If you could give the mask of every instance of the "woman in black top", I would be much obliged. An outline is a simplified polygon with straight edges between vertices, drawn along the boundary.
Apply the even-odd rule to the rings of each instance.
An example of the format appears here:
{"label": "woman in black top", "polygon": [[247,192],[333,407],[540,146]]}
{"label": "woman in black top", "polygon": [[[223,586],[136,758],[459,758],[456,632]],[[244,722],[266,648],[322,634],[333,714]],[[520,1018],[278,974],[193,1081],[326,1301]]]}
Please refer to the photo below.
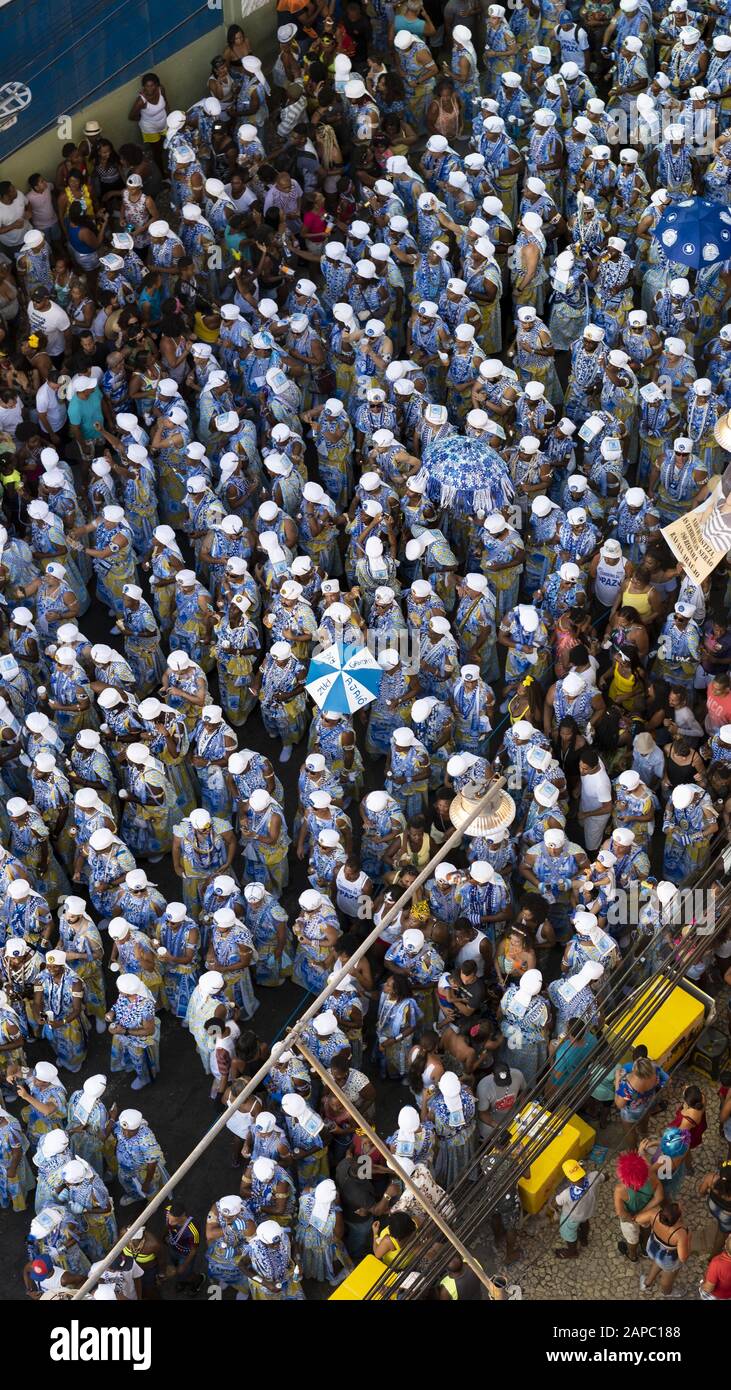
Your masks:
{"label": "woman in black top", "polygon": [[348,0],[342,22],[342,26],[355,46],[351,59],[353,68],[358,69],[365,67],[372,44],[372,27],[370,21],[364,13],[360,0]]}
{"label": "woman in black top", "polygon": [[644,726],[652,735],[659,747],[664,747],[670,740],[671,736],[669,730],[665,726],[665,721],[672,719],[672,712],[669,702],[669,689],[666,682],[661,679],[654,677],[648,681],[646,702],[644,714]]}
{"label": "woman in black top", "polygon": [[116,201],[120,201],[124,186],[121,164],[121,160],[110,140],[101,138],[98,145],[97,159],[94,172],[95,193],[101,205],[106,206]]}
{"label": "woman in black top", "polygon": [[692,749],[689,743],[684,737],[680,736],[673,739],[666,753],[666,763],[663,786],[668,792],[679,786],[695,781],[698,773],[705,781],[705,770],[703,762],[697,750]]}
{"label": "woman in black top", "polygon": [[435,849],[439,847],[449,835],[453,833],[454,827],[449,818],[449,809],[453,795],[445,788],[437,789],[433,796],[427,818],[427,828],[432,844]]}
{"label": "woman in black top", "polygon": [[571,716],[566,716],[559,722],[556,741],[553,746],[555,755],[564,773],[570,793],[574,793],[578,786],[579,778],[579,759],[581,750],[586,746],[586,738],[580,733],[577,721]]}

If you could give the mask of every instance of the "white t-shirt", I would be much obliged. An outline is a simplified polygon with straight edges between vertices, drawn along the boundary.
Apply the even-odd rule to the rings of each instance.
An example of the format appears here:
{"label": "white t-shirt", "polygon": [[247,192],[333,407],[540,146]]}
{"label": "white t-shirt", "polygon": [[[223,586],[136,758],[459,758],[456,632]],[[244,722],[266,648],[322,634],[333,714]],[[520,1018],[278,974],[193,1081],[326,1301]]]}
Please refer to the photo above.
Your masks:
{"label": "white t-shirt", "polygon": [[234,198],[232,193],[230,184],[225,184],[224,187],[225,192],[230,198],[237,213],[241,213],[246,212],[251,205],[257,202],[257,196],[247,186],[238,198]]}
{"label": "white t-shirt", "polygon": [[22,422],[23,414],[22,402],[18,401],[13,406],[9,407],[0,406],[0,432],[11,434],[14,438],[18,425]]}
{"label": "white t-shirt", "polygon": [[98,311],[92,320],[91,331],[96,341],[102,343],[105,339],[105,328],[107,321],[107,314],[106,309],[102,307]]}
{"label": "white t-shirt", "polygon": [[47,350],[50,356],[57,356],[63,353],[65,348],[64,332],[70,328],[70,320],[64,309],[52,300],[48,309],[43,311],[39,310],[33,303],[29,304],[28,311],[29,322],[32,329],[39,329],[45,333],[48,339]]}
{"label": "white t-shirt", "polygon": [[687,575],[682,579],[677,601],[687,603],[693,606],[695,610],[693,616],[696,622],[703,623],[706,616],[706,604],[702,589]]}
{"label": "white t-shirt", "polygon": [[602,763],[595,772],[581,776],[580,810],[584,812],[597,810],[600,806],[612,801],[612,784]]}
{"label": "white t-shirt", "polygon": [[570,667],[570,671],[575,672],[579,675],[586,685],[592,688],[596,688],[596,679],[598,667],[598,663],[595,657],[589,654],[589,667],[580,671],[574,666]]}
{"label": "white t-shirt", "polygon": [[39,389],[36,395],[36,409],[39,415],[46,415],[52,431],[57,432],[63,427],[67,414],[65,406],[59,399],[58,393],[51,388],[48,383],[44,383]]}
{"label": "white t-shirt", "polygon": [[589,1184],[584,1194],[577,1199],[572,1198],[570,1184],[557,1194],[555,1201],[561,1212],[561,1219],[568,1219],[579,1224],[590,1219],[594,1213],[599,1194],[599,1181],[600,1175],[596,1172],[588,1174]]}
{"label": "white t-shirt", "polygon": [[690,739],[702,739],[704,731],[698,722],[689,706],[683,706],[671,711],[671,717],[681,731],[683,736]]}
{"label": "white t-shirt", "polygon": [[597,600],[606,607],[612,606],[623,583],[627,562],[624,557],[614,564],[610,564],[600,555],[594,582],[594,590]]}
{"label": "white t-shirt", "polygon": [[589,50],[589,40],[585,30],[574,25],[572,29],[564,30],[559,27],[555,31],[560,50],[561,64],[574,60],[583,72],[585,65],[584,55]]}
{"label": "white t-shirt", "polygon": [[[23,192],[17,191],[15,199],[9,204],[0,201],[0,245],[13,249],[18,247],[22,244],[25,233],[29,230],[29,224],[26,217],[27,199]],[[9,226],[20,218],[23,218],[23,226],[14,230],[6,232],[3,229]]]}
{"label": "white t-shirt", "polygon": [[242,1139],[246,1138],[253,1126],[253,1118],[251,1113],[247,1111],[234,1110],[226,1121],[226,1126],[233,1134]]}
{"label": "white t-shirt", "polygon": [[236,1044],[236,1038],[232,1036],[225,1038],[221,1038],[217,1041],[216,1046],[210,1053],[211,1071],[212,1076],[217,1080],[221,1080],[222,1074],[219,1063],[218,1052],[228,1053],[229,1059],[233,1058]]}
{"label": "white t-shirt", "polygon": [[[111,1284],[127,1300],[134,1300],[137,1296],[135,1289],[135,1281],[143,1277],[144,1269],[133,1261],[131,1268],[124,1270],[117,1270],[111,1269],[102,1274],[100,1282]],[[97,1261],[91,1265],[89,1272],[89,1278],[97,1271],[103,1262]]]}

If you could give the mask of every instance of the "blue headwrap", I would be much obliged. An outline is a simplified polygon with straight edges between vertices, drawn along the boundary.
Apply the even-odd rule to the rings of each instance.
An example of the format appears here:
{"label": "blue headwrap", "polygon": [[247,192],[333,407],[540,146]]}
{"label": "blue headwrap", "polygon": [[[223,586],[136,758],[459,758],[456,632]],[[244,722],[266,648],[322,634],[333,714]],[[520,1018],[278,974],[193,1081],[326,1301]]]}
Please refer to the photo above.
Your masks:
{"label": "blue headwrap", "polygon": [[690,1132],[674,1127],[670,1127],[663,1132],[660,1145],[661,1152],[666,1156],[673,1158],[682,1156],[690,1145],[691,1137]]}

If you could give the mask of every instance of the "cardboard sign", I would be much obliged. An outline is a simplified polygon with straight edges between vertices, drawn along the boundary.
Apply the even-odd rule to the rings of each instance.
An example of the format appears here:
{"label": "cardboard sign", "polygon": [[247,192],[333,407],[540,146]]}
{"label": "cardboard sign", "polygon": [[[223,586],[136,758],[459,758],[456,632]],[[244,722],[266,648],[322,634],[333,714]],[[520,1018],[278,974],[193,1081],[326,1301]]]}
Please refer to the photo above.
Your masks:
{"label": "cardboard sign", "polygon": [[[704,535],[704,525],[708,520],[720,494],[716,488],[711,498],[662,529],[662,533],[676,558],[693,581],[700,585],[725,557],[731,545],[731,525],[728,531],[728,545],[720,549]],[[714,531],[719,534],[718,529],[714,526]]]}

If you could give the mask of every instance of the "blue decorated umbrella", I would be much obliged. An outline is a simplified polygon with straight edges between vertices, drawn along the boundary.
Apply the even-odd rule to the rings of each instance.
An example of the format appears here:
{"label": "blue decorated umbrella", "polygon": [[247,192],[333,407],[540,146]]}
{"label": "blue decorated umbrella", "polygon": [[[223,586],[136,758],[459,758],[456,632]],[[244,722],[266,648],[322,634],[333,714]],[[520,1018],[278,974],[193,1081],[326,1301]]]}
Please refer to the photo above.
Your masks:
{"label": "blue decorated umbrella", "polygon": [[367,648],[336,642],[312,658],[308,670],[305,687],[317,706],[325,712],[340,713],[352,713],[372,702],[377,697],[383,673],[376,660]]}
{"label": "blue decorated umbrella", "polygon": [[693,197],[671,204],[661,216],[653,233],[654,237],[671,260],[693,268],[698,269],[731,259],[731,214],[723,206],[700,197]]}
{"label": "blue decorated umbrella", "polygon": [[478,511],[486,513],[499,510],[512,500],[514,493],[507,466],[496,451],[480,440],[459,435],[451,435],[431,443],[425,450],[421,475],[425,480],[427,494],[439,509],[448,509],[454,513],[473,515]]}

